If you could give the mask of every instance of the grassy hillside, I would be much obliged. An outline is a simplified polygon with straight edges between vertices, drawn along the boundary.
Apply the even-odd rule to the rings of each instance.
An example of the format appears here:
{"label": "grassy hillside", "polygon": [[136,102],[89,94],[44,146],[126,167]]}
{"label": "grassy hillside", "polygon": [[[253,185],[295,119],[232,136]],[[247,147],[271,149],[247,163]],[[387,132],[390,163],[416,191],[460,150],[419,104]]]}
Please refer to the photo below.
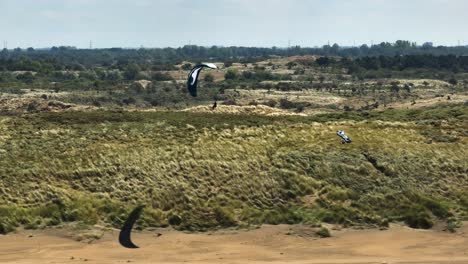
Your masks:
{"label": "grassy hillside", "polygon": [[[438,220],[446,221],[450,229],[455,228],[459,220],[468,219],[468,108],[464,106],[451,106],[438,109],[406,110],[388,110],[384,112],[355,112],[307,117],[269,117],[180,112],[77,112],[45,113],[0,117],[0,233],[11,231],[16,227],[37,228],[72,221],[81,221],[87,224],[102,222],[115,226],[122,224],[129,210],[137,204],[148,205],[139,226],[173,226],[180,229],[194,230],[265,223],[337,223],[345,225],[374,225],[385,226],[392,221],[403,221],[415,228],[429,228]],[[335,132],[340,129],[344,130],[353,138],[353,144],[342,146]]]}

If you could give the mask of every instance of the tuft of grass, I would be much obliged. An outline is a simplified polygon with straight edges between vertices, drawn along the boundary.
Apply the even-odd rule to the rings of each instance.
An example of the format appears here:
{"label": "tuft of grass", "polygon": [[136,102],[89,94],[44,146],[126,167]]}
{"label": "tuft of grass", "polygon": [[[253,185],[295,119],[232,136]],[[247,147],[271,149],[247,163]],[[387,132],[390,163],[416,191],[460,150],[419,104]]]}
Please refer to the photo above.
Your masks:
{"label": "tuft of grass", "polygon": [[324,238],[332,237],[331,236],[331,234],[327,227],[321,227],[320,229],[316,231],[316,234],[321,237]]}
{"label": "tuft of grass", "polygon": [[409,226],[413,228],[422,229],[430,229],[434,224],[430,216],[426,211],[422,210],[419,208],[415,208],[414,211],[410,211],[406,213],[403,217],[404,222]]}

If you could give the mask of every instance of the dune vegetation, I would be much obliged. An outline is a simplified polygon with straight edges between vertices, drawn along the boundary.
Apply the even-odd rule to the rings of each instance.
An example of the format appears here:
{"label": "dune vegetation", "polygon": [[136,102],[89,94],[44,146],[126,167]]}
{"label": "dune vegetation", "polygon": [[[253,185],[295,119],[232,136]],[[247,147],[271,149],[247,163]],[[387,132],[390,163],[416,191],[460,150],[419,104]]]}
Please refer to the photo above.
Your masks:
{"label": "dune vegetation", "polygon": [[[195,231],[229,227],[248,227],[262,224],[301,223],[318,227],[321,223],[384,228],[391,222],[402,222],[414,228],[442,227],[453,232],[468,216],[468,118],[467,101],[468,82],[466,48],[417,47],[406,40],[372,46],[368,49],[331,47],[312,49],[204,48],[190,45],[179,49],[123,49],[83,50],[61,47],[44,50],[3,50],[0,54],[0,234],[20,228],[33,229],[72,223],[79,227],[90,226],[120,227],[131,210],[142,203],[146,208],[138,224],[139,228],[172,226],[177,229]],[[188,71],[200,61],[216,63],[218,70],[206,70],[200,76],[199,97],[191,98],[185,85]],[[342,145],[335,132],[343,129],[353,140],[352,144]],[[213,100],[220,104],[212,110]]]}
{"label": "dune vegetation", "polygon": [[[428,109],[349,112],[307,116],[267,116],[180,112],[79,111],[0,116],[0,233],[7,233],[20,226],[31,229],[57,225],[67,222],[81,222],[88,225],[99,224],[120,227],[130,210],[138,204],[147,205],[138,227],[172,226],[184,230],[204,230],[223,227],[244,227],[261,224],[299,223],[318,225],[323,222],[352,226],[387,226],[391,222],[404,222],[413,228],[429,228],[438,223],[444,222],[448,230],[456,229],[462,220],[468,220],[468,110],[465,104]],[[341,145],[336,130],[344,130],[353,138],[353,144]]]}

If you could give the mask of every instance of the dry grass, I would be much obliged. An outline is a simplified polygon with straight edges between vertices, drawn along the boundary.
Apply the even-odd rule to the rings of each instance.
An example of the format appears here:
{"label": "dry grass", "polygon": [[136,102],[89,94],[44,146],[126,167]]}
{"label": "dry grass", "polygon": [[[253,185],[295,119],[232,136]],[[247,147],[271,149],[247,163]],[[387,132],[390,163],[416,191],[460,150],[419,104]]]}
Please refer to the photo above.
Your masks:
{"label": "dry grass", "polygon": [[270,107],[263,105],[255,105],[257,106],[252,105],[248,106],[226,105],[220,105],[215,108],[217,109],[212,109],[212,106],[199,106],[188,108],[181,111],[185,112],[206,113],[214,113],[231,114],[252,115],[275,116],[305,116],[305,114],[296,113],[276,108]]}
{"label": "dry grass", "polygon": [[[466,188],[468,181],[466,107],[422,112],[384,112],[367,118],[393,121],[352,121],[361,119],[359,116],[326,116],[313,119],[307,117],[262,117],[252,115],[203,114],[204,113],[140,112],[126,113],[97,112],[42,113],[23,117],[0,117],[0,202],[5,205],[1,207],[0,225],[5,232],[18,225],[29,225],[32,227],[54,225],[63,221],[84,221],[93,224],[99,221],[119,226],[130,208],[136,204],[147,204],[141,226],[166,226],[171,219],[180,219],[176,226],[181,229],[202,230],[208,228],[262,223],[317,223],[322,222],[356,225],[358,224],[386,225],[389,221],[404,221],[413,227],[429,227],[434,221],[454,219],[455,222],[468,216],[468,194]],[[335,130],[345,130],[353,138],[353,144],[341,145]],[[421,132],[428,131],[436,138],[450,132],[456,141],[432,141]],[[426,120],[418,123],[401,121],[407,118]],[[459,119],[449,119],[449,115],[438,117],[435,114],[450,113]],[[448,117],[444,124],[430,120]],[[321,120],[342,120],[323,122]]]}

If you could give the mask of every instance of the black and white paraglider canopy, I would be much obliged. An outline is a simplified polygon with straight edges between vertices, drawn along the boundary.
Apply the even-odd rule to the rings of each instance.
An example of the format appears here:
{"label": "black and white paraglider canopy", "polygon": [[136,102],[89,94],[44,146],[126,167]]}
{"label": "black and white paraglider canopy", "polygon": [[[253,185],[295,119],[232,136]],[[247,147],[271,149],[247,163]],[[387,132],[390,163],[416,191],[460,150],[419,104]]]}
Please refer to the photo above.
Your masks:
{"label": "black and white paraglider canopy", "polygon": [[198,96],[197,95],[197,88],[198,78],[202,69],[205,68],[217,69],[216,65],[212,63],[202,63],[200,64],[195,66],[191,71],[188,77],[187,83],[187,87],[189,91],[189,93],[194,97]]}

